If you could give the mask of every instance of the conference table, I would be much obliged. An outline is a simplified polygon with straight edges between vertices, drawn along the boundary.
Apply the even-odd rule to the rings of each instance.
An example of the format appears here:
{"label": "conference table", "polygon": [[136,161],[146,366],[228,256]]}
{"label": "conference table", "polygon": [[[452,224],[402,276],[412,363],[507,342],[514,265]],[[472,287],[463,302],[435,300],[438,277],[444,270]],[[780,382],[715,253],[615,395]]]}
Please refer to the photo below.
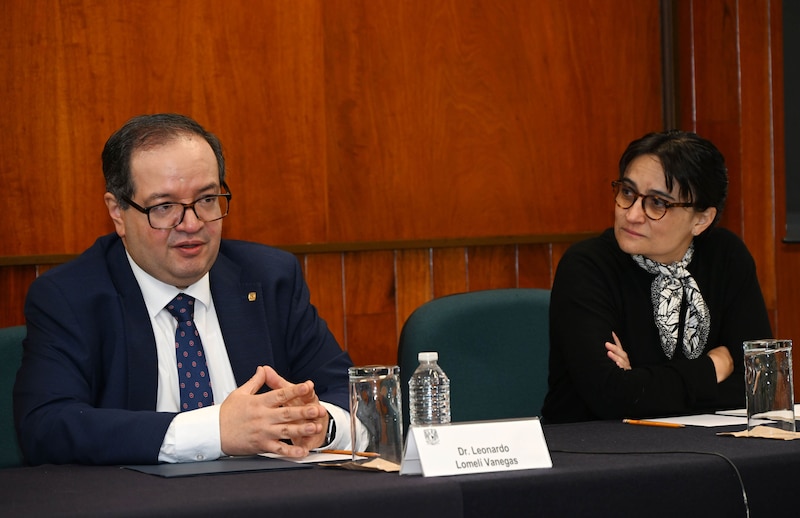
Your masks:
{"label": "conference table", "polygon": [[172,517],[231,516],[367,516],[420,518],[510,516],[564,517],[581,516],[679,517],[683,516],[722,517],[794,516],[800,514],[800,501],[795,500],[800,484],[800,440],[790,441],[719,436],[718,432],[742,430],[742,426],[666,428],[630,425],[615,420],[583,423],[543,425],[553,468],[439,477],[401,476],[397,473],[353,471],[315,465],[302,469],[255,471],[187,477],[166,478],[117,466],[48,465],[0,470],[0,516],[168,516]]}

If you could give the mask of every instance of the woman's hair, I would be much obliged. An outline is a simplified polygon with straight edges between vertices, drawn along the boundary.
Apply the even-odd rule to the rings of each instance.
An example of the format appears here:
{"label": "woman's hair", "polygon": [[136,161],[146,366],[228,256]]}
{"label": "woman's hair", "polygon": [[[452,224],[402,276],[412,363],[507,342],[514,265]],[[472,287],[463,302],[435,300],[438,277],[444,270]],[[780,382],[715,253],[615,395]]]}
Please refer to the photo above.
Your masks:
{"label": "woman's hair", "polygon": [[619,160],[619,179],[623,178],[627,169],[632,161],[641,156],[650,155],[658,159],[664,171],[667,190],[671,191],[675,182],[679,187],[680,199],[697,204],[696,210],[702,211],[714,206],[717,210],[712,226],[718,221],[726,201],[728,186],[728,175],[723,155],[714,144],[694,133],[677,130],[670,130],[664,132],[650,133],[630,143]]}
{"label": "woman's hair", "polygon": [[106,190],[114,196],[123,209],[127,208],[124,198],[132,198],[135,190],[131,176],[131,156],[135,151],[161,145],[181,136],[196,135],[203,138],[211,147],[217,160],[220,185],[225,181],[225,161],[220,141],[215,135],[207,131],[198,123],[187,116],[170,113],[137,116],[129,120],[107,140],[101,155],[103,171],[106,183]]}

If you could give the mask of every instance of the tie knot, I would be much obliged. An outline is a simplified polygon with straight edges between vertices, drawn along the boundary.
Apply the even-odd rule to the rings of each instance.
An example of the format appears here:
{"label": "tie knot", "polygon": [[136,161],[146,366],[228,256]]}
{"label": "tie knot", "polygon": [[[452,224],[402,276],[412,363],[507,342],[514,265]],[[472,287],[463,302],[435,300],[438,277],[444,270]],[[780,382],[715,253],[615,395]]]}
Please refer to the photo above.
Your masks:
{"label": "tie knot", "polygon": [[178,295],[167,304],[166,309],[180,322],[186,322],[193,319],[194,302],[195,298],[182,293]]}

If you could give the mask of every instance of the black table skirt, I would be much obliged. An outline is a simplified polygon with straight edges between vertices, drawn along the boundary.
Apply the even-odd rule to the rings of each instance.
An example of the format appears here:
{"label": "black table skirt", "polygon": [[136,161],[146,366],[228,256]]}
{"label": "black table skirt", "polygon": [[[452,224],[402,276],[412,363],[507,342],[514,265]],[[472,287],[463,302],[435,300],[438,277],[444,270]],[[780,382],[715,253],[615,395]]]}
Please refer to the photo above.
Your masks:
{"label": "black table skirt", "polygon": [[298,512],[306,516],[356,516],[367,514],[385,517],[421,518],[426,517],[547,516],[728,517],[746,517],[743,489],[753,518],[783,511],[783,516],[795,515],[796,504],[792,498],[800,484],[800,442],[720,437],[717,432],[730,429],[689,427],[677,429],[627,425],[617,421],[544,426],[554,467],[547,469],[429,478],[384,473],[356,472],[319,467],[298,470],[242,473],[166,479],[118,467],[44,466],[0,470],[0,516],[246,516],[261,515],[284,516]]}

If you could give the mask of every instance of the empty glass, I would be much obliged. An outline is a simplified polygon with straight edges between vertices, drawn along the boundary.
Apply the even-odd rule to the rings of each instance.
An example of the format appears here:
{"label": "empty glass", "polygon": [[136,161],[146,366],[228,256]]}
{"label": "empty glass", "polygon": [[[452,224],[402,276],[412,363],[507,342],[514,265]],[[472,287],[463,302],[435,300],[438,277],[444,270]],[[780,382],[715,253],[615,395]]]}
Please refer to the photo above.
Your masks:
{"label": "empty glass", "polygon": [[360,422],[369,434],[367,447],[361,446],[360,451],[378,454],[383,459],[397,463],[401,463],[403,439],[400,378],[398,366],[370,365],[372,366],[353,367],[349,369],[351,430],[354,430],[352,444],[353,460],[359,458],[356,454],[359,449],[356,427],[356,419]]}
{"label": "empty glass", "polygon": [[794,398],[792,368],[792,340],[764,339],[743,342],[745,372],[748,431],[759,425],[777,428],[795,433]]}

